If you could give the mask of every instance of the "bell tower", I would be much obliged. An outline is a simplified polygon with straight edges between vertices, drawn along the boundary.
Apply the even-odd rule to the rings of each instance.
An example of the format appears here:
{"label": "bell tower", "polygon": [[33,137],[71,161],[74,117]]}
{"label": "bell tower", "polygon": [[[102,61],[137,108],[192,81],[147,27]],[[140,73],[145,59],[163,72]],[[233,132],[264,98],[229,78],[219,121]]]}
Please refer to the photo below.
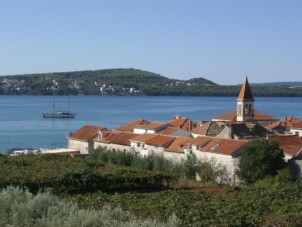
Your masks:
{"label": "bell tower", "polygon": [[247,74],[246,77],[237,100],[237,121],[242,122],[249,121],[253,121],[254,119],[254,100],[248,81]]}

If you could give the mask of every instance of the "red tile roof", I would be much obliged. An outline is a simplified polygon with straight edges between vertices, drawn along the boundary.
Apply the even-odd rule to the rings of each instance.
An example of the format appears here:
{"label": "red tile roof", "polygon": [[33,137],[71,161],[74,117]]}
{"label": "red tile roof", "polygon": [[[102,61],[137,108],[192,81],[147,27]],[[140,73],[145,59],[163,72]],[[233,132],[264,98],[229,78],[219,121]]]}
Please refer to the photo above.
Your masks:
{"label": "red tile roof", "polygon": [[292,128],[297,129],[302,129],[302,122],[298,122],[294,124],[293,123]]}
{"label": "red tile roof", "polygon": [[102,135],[101,139],[98,135],[98,137],[94,139],[94,141],[99,142],[106,143],[110,143],[115,137],[121,133],[122,132],[112,131],[111,130],[110,134]]}
{"label": "red tile roof", "polygon": [[189,142],[193,145],[198,145],[203,147],[204,146],[209,143],[209,142],[213,140],[213,138],[212,137],[200,136],[195,138],[194,138],[192,142]]}
{"label": "red tile roof", "polygon": [[156,137],[157,136],[159,135],[155,134],[142,134],[140,135],[139,135],[131,139],[131,141],[136,142],[146,142],[151,139]]}
{"label": "red tile roof", "polygon": [[[237,115],[237,111],[235,110],[232,111],[221,115],[215,116],[213,118],[214,120],[229,121],[236,121]],[[277,121],[278,119],[262,112],[255,110],[254,111],[254,121]]]}
{"label": "red tile roof", "polygon": [[121,145],[130,146],[130,140],[138,135],[139,134],[137,134],[130,132],[112,132],[111,134],[106,137],[102,139],[97,138],[93,141],[104,143],[108,143]]}
{"label": "red tile roof", "polygon": [[97,136],[97,132],[100,131],[107,131],[107,129],[103,127],[99,126],[85,125],[85,126],[70,135],[69,138],[72,139],[84,141],[87,141],[92,139]]}
{"label": "red tile roof", "polygon": [[238,97],[238,101],[244,101],[242,100],[250,101],[254,101],[254,100],[250,87],[248,81],[248,79],[247,76],[244,82]]}
{"label": "red tile roof", "polygon": [[192,130],[192,133],[202,135],[206,135],[209,127],[211,123],[211,121],[210,121],[203,123],[203,124],[197,127]]}
{"label": "red tile roof", "polygon": [[143,119],[139,119],[135,121],[134,121],[122,126],[119,127],[113,130],[118,131],[127,131],[132,132],[135,127],[139,125],[146,125],[150,123],[148,120]]}
{"label": "red tile roof", "polygon": [[183,148],[184,148],[195,139],[191,138],[183,137],[176,137],[176,138],[171,144],[168,148],[167,148],[164,150],[170,152],[183,153]]}
{"label": "red tile roof", "polygon": [[279,128],[279,127],[283,127],[282,126],[281,122],[277,122],[275,123],[267,126],[265,127],[269,130],[275,130]]}
{"label": "red tile roof", "polygon": [[277,122],[266,127],[267,129],[272,130],[278,129],[279,127],[290,128],[295,128],[301,126],[302,126],[302,120],[299,119],[294,117],[287,117],[283,119],[278,122]]}
{"label": "red tile roof", "polygon": [[272,137],[269,137],[273,139],[278,143],[280,147],[284,152],[293,156],[295,156],[299,154],[302,149],[302,144],[301,137],[294,135],[276,135]]}
{"label": "red tile roof", "polygon": [[174,119],[168,122],[168,124],[174,127],[177,127],[187,131],[189,131],[196,127],[197,127],[197,123],[188,118],[178,117],[180,118]]}
{"label": "red tile roof", "polygon": [[211,141],[202,148],[203,151],[217,153],[228,155],[232,155],[239,150],[248,143],[248,141],[240,140],[225,139],[219,138],[213,138]]}
{"label": "red tile roof", "polygon": [[175,137],[161,135],[157,135],[157,136],[145,142],[149,145],[165,147],[169,146],[175,139]]}
{"label": "red tile roof", "polygon": [[173,127],[169,127],[165,128],[157,132],[157,134],[168,135],[170,135],[175,132],[179,130],[179,128]]}
{"label": "red tile roof", "polygon": [[165,123],[159,122],[154,122],[150,123],[146,125],[138,125],[134,128],[143,129],[155,130],[162,127],[169,126]]}

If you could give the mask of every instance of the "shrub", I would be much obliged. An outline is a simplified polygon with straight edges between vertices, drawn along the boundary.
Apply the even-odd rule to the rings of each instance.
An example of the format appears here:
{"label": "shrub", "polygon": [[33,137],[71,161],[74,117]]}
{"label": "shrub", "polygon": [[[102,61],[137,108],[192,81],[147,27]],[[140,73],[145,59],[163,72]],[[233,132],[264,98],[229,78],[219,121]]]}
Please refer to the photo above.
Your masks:
{"label": "shrub", "polygon": [[105,205],[101,210],[91,210],[79,209],[77,205],[66,201],[61,200],[48,192],[40,193],[34,196],[34,195],[27,191],[12,187],[9,187],[0,191],[0,226],[31,226],[35,227],[44,226],[94,226],[172,226],[178,226],[178,221],[175,215],[170,217],[170,219],[165,223],[150,219],[142,220],[137,219],[136,217],[125,211],[119,208],[112,209],[109,205]]}
{"label": "shrub", "polygon": [[154,153],[153,154],[146,157],[138,156],[136,156],[134,152],[114,151],[110,151],[102,147],[98,147],[95,151],[93,155],[93,158],[98,159],[106,163],[110,163],[119,165],[132,167],[140,169],[156,171],[163,171],[172,173],[176,173],[175,169],[177,165],[170,161],[164,158],[163,155],[158,155]]}

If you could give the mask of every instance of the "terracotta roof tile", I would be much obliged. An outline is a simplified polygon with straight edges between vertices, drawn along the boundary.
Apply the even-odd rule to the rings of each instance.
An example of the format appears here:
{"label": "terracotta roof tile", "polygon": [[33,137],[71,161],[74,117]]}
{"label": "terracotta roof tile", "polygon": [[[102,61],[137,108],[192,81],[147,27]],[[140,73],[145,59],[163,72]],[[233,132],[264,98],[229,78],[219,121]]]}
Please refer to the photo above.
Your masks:
{"label": "terracotta roof tile", "polygon": [[169,126],[165,123],[159,122],[154,122],[150,123],[146,125],[138,125],[134,128],[142,129],[146,129],[155,130],[162,127]]}
{"label": "terracotta roof tile", "polygon": [[206,135],[209,127],[211,123],[211,121],[210,121],[203,123],[203,124],[197,127],[192,130],[192,133],[202,135]]}
{"label": "terracotta roof tile", "polygon": [[292,128],[298,129],[302,129],[302,122],[298,122],[294,124],[293,123]]}
{"label": "terracotta roof tile", "polygon": [[193,141],[190,142],[191,145],[195,145],[198,146],[198,150],[199,149],[203,147],[211,141],[212,141],[213,137],[200,136],[195,138],[194,137]]}
{"label": "terracotta roof tile", "polygon": [[143,119],[139,119],[135,121],[134,121],[122,126],[119,127],[113,130],[118,131],[127,131],[132,132],[135,127],[139,125],[146,125],[150,123],[148,120]]}
{"label": "terracotta roof tile", "polygon": [[175,137],[161,135],[157,135],[157,136],[145,142],[148,143],[146,144],[157,146],[166,147],[170,145],[175,139]]}
{"label": "terracotta roof tile", "polygon": [[173,127],[168,127],[166,128],[165,128],[157,132],[159,134],[165,135],[169,135],[179,130],[179,128]]}
{"label": "terracotta roof tile", "polygon": [[102,139],[98,138],[97,138],[93,141],[104,143],[108,143],[121,145],[130,146],[130,140],[138,135],[139,134],[137,134],[130,132],[118,132],[114,131],[106,137]]}
{"label": "terracotta roof tile", "polygon": [[[214,115],[213,120],[219,120],[224,121],[222,120],[229,121],[236,121],[237,115],[237,111],[235,110],[232,111],[221,115],[215,116]],[[277,121],[278,119],[262,112],[255,110],[254,111],[254,121]]]}
{"label": "terracotta roof tile", "polygon": [[244,82],[238,97],[238,100],[241,101],[245,100],[250,101],[254,101],[253,95],[252,94],[251,89],[248,82],[248,79],[247,76]]}
{"label": "terracotta roof tile", "polygon": [[299,154],[299,153],[302,149],[302,144],[301,137],[294,135],[276,135],[272,137],[269,137],[273,139],[278,143],[280,147],[285,153],[295,156]]}
{"label": "terracotta roof tile", "polygon": [[255,121],[276,121],[279,119],[272,116],[256,110],[254,112],[254,117]]}
{"label": "terracotta roof tile", "polygon": [[137,134],[130,132],[123,132],[121,133],[114,138],[111,143],[116,144],[130,146],[130,140],[135,137],[137,136]]}
{"label": "terracotta roof tile", "polygon": [[281,123],[282,122],[278,122],[274,123],[265,127],[269,130],[275,130],[281,127],[283,127],[284,128]]}
{"label": "terracotta roof tile", "polygon": [[97,132],[100,131],[106,131],[107,129],[103,127],[99,126],[86,125],[77,131],[73,133],[69,136],[70,139],[74,139],[83,141],[87,141],[92,139],[97,136]]}
{"label": "terracotta roof tile", "polygon": [[176,137],[176,139],[171,143],[169,147],[164,150],[170,152],[183,153],[183,148],[186,147],[187,144],[192,142],[194,140],[193,138],[181,137]]}
{"label": "terracotta roof tile", "polygon": [[151,139],[156,137],[157,136],[159,135],[157,134],[142,134],[140,135],[139,135],[131,139],[131,141],[136,142],[146,142]]}
{"label": "terracotta roof tile", "polygon": [[302,120],[299,119],[294,117],[287,117],[277,122],[266,127],[267,129],[271,130],[275,130],[280,129],[285,130],[287,128],[297,128],[302,127]]}
{"label": "terracotta roof tile", "polygon": [[202,148],[203,151],[217,153],[228,155],[232,155],[233,154],[237,151],[241,149],[242,147],[248,143],[248,141],[240,140],[236,140],[217,138],[213,138],[213,140],[211,141],[206,145]]}
{"label": "terracotta roof tile", "polygon": [[98,137],[94,139],[94,141],[99,142],[106,143],[110,143],[115,137],[121,133],[122,132],[112,131],[111,130],[110,134],[102,134],[102,138],[101,139],[99,135]]}
{"label": "terracotta roof tile", "polygon": [[219,120],[232,121],[236,121],[237,113],[237,112],[238,111],[234,110],[230,112],[229,112],[219,115],[213,117],[213,121],[215,118],[215,120]]}
{"label": "terracotta roof tile", "polygon": [[196,127],[197,127],[197,123],[188,118],[178,117],[180,118],[174,119],[168,122],[168,124],[174,127],[177,127],[187,131],[190,131],[191,128],[191,130]]}

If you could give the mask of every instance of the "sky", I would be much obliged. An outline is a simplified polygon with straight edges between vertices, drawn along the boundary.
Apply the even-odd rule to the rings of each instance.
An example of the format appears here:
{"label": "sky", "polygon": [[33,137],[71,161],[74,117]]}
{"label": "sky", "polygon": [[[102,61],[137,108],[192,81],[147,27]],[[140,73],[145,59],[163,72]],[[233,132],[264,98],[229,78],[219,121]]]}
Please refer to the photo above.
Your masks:
{"label": "sky", "polygon": [[289,81],[302,81],[302,0],[296,0],[112,0],[0,0],[0,75],[6,75],[103,69],[114,68],[133,68],[150,71],[174,79],[188,79],[198,77],[209,79],[220,84],[239,84],[243,82],[246,72],[251,83]]}

